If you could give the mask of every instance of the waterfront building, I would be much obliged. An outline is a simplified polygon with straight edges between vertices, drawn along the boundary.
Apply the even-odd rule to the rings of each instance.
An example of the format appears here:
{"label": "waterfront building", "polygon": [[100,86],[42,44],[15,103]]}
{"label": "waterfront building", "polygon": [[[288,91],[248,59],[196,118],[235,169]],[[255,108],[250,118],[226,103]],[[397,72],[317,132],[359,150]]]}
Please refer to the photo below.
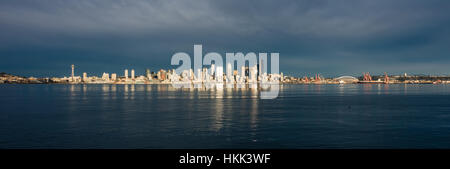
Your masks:
{"label": "waterfront building", "polygon": [[85,72],[83,72],[83,76],[82,80],[83,82],[87,82],[88,80],[87,73]]}
{"label": "waterfront building", "polygon": [[137,76],[135,79],[135,82],[133,83],[138,84],[145,84],[146,80],[147,82],[147,77],[146,77],[142,75],[141,76]]}
{"label": "waterfront building", "polygon": [[197,79],[195,79],[199,82],[203,81],[201,80],[202,78],[201,79],[202,75],[201,69],[197,69],[197,73],[198,71],[197,75]]}
{"label": "waterfront building", "polygon": [[128,79],[128,69],[125,69],[124,72],[124,76],[126,82]]}
{"label": "waterfront building", "polygon": [[189,74],[190,80],[194,80],[194,74],[193,69],[190,69]]}
{"label": "waterfront building", "polygon": [[73,64],[71,66],[71,81],[75,81],[74,76],[74,68],[75,68]]}
{"label": "waterfront building", "polygon": [[203,68],[203,77],[202,77],[204,82],[208,82],[210,81],[207,81],[208,77],[208,72],[207,68]]}
{"label": "waterfront building", "polygon": [[108,82],[110,80],[109,75],[109,73],[103,73],[102,78],[103,81],[107,81]]}
{"label": "waterfront building", "polygon": [[250,75],[249,77],[250,81],[248,81],[253,83],[258,81],[257,80],[258,69],[256,65],[252,67],[251,67],[249,71]]}
{"label": "waterfront building", "polygon": [[148,80],[151,80],[152,79],[150,69],[146,69],[146,76]]}
{"label": "waterfront building", "polygon": [[227,78],[227,82],[233,82],[233,79],[231,73],[232,75],[232,68],[231,63],[227,63],[227,68],[226,72]]}
{"label": "waterfront building", "polygon": [[247,79],[250,75],[250,70],[248,66],[246,66],[245,69],[245,76]]}
{"label": "waterfront building", "polygon": [[[185,82],[189,82],[189,70],[185,70],[181,73],[182,81]],[[173,73],[169,72],[169,74],[175,75],[177,73]],[[175,72],[174,70],[173,72]]]}
{"label": "waterfront building", "polygon": [[214,80],[215,76],[214,78],[215,73],[214,75],[215,71],[215,66],[216,65],[212,64],[210,70],[211,68],[211,75],[213,78]]}
{"label": "waterfront building", "polygon": [[162,80],[160,81],[166,80],[166,71],[162,69],[160,69],[160,71],[158,73],[158,80]]}
{"label": "waterfront building", "polygon": [[260,76],[261,74],[266,73],[266,71],[264,63],[264,59],[261,58],[260,60],[259,67],[259,72]]}
{"label": "waterfront building", "polygon": [[350,76],[340,76],[342,77],[335,78],[334,81],[335,81],[342,84],[345,83],[357,83],[359,80],[357,78]]}
{"label": "waterfront building", "polygon": [[246,82],[245,81],[246,75],[246,68],[247,67],[243,66],[241,68],[241,77],[239,82],[242,83]]}
{"label": "waterfront building", "polygon": [[216,72],[216,79],[215,80],[220,83],[223,83],[223,67],[222,66],[218,66]]}
{"label": "waterfront building", "polygon": [[111,81],[116,81],[117,79],[117,74],[116,73],[112,73],[111,76]]}
{"label": "waterfront building", "polygon": [[[83,72],[81,77],[79,76],[75,76],[74,71],[75,66],[71,64],[71,75],[68,77],[47,79],[48,81],[60,83],[90,83],[94,84],[101,83],[110,83],[131,84],[129,83],[138,84],[147,84],[151,82],[156,83],[151,79],[157,79],[162,83],[176,82],[211,83],[224,83],[233,84],[237,83],[241,84],[246,83],[253,83],[271,81],[269,82],[278,81],[284,82],[284,77],[283,73],[279,74],[270,74],[264,72],[266,63],[260,64],[262,68],[259,68],[257,64],[251,67],[243,66],[239,69],[234,69],[231,63],[227,63],[226,70],[229,74],[224,72],[225,70],[223,66],[217,66],[213,64],[209,67],[198,68],[196,73],[191,69],[183,71],[179,74],[175,73],[175,69],[166,70],[162,69],[156,72],[150,72],[150,68],[145,70],[145,75],[137,76],[132,68],[129,77],[128,69],[124,69],[124,77],[117,77],[116,73],[111,74],[104,72],[101,77],[95,76],[88,77],[86,72]],[[259,73],[258,69],[262,70],[264,73]],[[27,81],[37,81],[32,78]],[[128,79],[131,76],[131,80]],[[290,78],[287,75],[286,78]],[[1,79],[0,80],[6,81]]]}

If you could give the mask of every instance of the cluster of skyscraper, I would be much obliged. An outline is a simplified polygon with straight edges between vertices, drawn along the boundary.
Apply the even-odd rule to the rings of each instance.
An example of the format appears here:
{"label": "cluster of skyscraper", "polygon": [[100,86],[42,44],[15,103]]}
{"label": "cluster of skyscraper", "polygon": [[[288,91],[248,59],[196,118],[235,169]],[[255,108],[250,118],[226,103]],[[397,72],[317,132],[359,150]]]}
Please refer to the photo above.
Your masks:
{"label": "cluster of skyscraper", "polygon": [[256,65],[252,67],[242,66],[240,70],[233,70],[232,65],[228,62],[226,70],[226,75],[223,71],[223,67],[219,66],[216,67],[213,63],[210,68],[206,68],[198,69],[196,75],[192,69],[185,70],[178,74],[173,70],[169,76],[171,82],[191,83],[229,83],[236,84],[254,83],[261,82],[266,83],[283,81],[283,73],[279,74],[274,74],[260,73],[262,69],[262,66]]}
{"label": "cluster of skyscraper", "polygon": [[81,76],[75,76],[75,66],[71,64],[72,72],[71,77],[57,78],[51,79],[54,81],[74,83],[105,83],[128,84],[169,83],[216,83],[241,84],[262,82],[266,82],[266,83],[283,81],[283,73],[279,74],[274,74],[260,73],[262,68],[257,65],[250,67],[242,66],[241,71],[233,70],[231,63],[227,65],[227,75],[223,71],[223,67],[212,64],[209,69],[205,67],[201,69],[198,69],[196,75],[192,69],[182,71],[177,73],[174,69],[166,71],[162,69],[155,73],[149,71],[151,70],[146,68],[145,75],[136,76],[134,69],[129,70],[125,68],[123,76],[119,76],[115,73],[110,74],[108,73],[103,73],[101,77],[92,76],[88,76],[85,71]]}

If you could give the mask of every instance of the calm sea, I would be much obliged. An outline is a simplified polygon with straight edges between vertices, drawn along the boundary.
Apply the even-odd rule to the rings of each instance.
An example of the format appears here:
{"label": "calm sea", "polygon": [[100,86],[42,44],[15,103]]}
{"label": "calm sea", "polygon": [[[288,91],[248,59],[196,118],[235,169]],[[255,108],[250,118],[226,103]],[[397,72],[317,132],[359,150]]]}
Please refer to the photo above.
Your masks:
{"label": "calm sea", "polygon": [[386,85],[380,84],[362,85],[282,85],[278,98],[271,100],[258,99],[258,91],[247,89],[204,90],[200,89],[175,89],[168,85],[21,85],[5,84],[0,86],[0,148],[450,148],[450,85],[417,85],[405,84]]}

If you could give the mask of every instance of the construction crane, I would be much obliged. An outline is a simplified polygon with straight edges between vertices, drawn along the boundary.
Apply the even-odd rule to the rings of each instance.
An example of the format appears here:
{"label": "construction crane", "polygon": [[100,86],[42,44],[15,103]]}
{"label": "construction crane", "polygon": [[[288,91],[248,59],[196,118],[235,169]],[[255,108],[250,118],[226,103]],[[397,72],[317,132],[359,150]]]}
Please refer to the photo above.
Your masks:
{"label": "construction crane", "polygon": [[368,72],[367,73],[363,72],[363,81],[372,81],[372,78]]}
{"label": "construction crane", "polygon": [[311,82],[310,81],[308,77],[306,75],[304,78],[304,82],[307,83]]}
{"label": "construction crane", "polygon": [[318,81],[316,82],[321,81],[320,75],[318,74],[316,74],[315,77],[315,81]]}

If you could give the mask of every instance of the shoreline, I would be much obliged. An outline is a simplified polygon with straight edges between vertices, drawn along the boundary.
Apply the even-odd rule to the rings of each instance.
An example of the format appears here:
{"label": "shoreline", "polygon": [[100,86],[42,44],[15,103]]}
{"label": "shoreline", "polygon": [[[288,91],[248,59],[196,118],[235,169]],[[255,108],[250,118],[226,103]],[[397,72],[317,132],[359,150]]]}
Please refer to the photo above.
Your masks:
{"label": "shoreline", "polygon": [[172,81],[168,78],[153,78],[140,76],[135,79],[137,80],[120,77],[116,79],[102,78],[96,78],[88,80],[71,78],[65,77],[61,78],[55,77],[46,77],[42,78],[18,76],[4,73],[0,73],[0,84],[176,84],[185,85],[189,84],[194,85],[211,83],[209,84],[230,84],[234,85],[265,84],[288,84],[311,85],[347,84],[450,84],[450,76],[433,76],[429,75],[403,76],[390,76],[386,77],[375,76],[374,81],[370,78],[369,80],[348,76],[344,76],[336,78],[314,78],[283,76],[284,78],[261,82],[259,79],[257,82],[248,81],[242,81],[228,82],[224,80],[224,82],[212,81],[207,80],[202,82],[194,80],[180,81]]}

